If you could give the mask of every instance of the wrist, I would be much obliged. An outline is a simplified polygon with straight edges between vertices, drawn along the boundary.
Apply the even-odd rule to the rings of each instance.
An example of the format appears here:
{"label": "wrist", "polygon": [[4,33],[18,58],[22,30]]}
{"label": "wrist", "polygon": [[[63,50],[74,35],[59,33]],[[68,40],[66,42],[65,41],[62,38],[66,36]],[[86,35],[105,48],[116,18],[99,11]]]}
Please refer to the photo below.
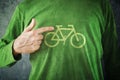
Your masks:
{"label": "wrist", "polygon": [[21,53],[17,51],[17,48],[15,48],[15,42],[14,40],[12,48],[13,54],[13,55],[17,55]]}
{"label": "wrist", "polygon": [[21,59],[21,53],[17,52],[14,47],[14,42],[12,48],[12,53],[15,60],[17,60]]}

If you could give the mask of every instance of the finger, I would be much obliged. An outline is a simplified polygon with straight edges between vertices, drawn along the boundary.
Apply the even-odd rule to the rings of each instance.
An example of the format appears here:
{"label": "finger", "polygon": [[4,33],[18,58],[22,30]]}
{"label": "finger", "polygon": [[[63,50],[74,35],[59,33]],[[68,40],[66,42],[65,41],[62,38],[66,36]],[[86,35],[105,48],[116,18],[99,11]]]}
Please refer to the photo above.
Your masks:
{"label": "finger", "polygon": [[33,44],[32,49],[34,52],[38,50],[40,47],[40,45],[34,45]]}
{"label": "finger", "polygon": [[42,43],[41,39],[40,41],[36,41],[32,44],[35,45],[40,45]]}
{"label": "finger", "polygon": [[24,31],[26,32],[30,31],[34,28],[36,23],[35,19],[32,19],[32,20],[28,27],[27,28],[26,27]]}
{"label": "finger", "polygon": [[35,36],[35,40],[37,40],[38,41],[43,39],[43,35],[37,35],[39,36]]}
{"label": "finger", "polygon": [[54,27],[43,27],[38,29],[37,28],[37,33],[40,34],[45,33],[43,32],[53,31],[54,29]]}

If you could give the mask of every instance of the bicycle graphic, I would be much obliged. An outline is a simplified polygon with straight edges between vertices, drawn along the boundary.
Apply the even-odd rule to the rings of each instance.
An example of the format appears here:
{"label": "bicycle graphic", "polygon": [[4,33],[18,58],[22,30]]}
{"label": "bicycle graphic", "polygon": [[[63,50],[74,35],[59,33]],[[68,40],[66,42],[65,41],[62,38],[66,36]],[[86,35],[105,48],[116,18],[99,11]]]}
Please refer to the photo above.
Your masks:
{"label": "bicycle graphic", "polygon": [[[45,41],[44,39],[45,44],[49,47],[54,47],[58,45],[61,40],[63,43],[64,45],[66,41],[70,36],[70,44],[75,48],[81,48],[85,45],[86,41],[86,40],[85,36],[81,33],[77,33],[76,30],[75,30],[73,25],[68,25],[68,28],[61,27],[63,26],[61,25],[56,25],[57,29],[55,32],[50,32],[45,35]],[[63,31],[68,31],[70,32],[66,35],[63,34]]]}

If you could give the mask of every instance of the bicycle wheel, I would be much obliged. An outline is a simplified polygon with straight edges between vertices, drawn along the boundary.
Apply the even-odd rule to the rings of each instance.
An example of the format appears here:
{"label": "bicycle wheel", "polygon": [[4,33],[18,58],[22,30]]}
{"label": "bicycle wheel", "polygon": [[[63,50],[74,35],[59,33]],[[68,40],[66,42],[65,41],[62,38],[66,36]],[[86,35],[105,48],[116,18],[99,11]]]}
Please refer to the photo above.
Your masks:
{"label": "bicycle wheel", "polygon": [[70,41],[72,46],[76,48],[81,48],[85,45],[86,41],[85,36],[83,34],[79,33],[75,34],[74,33],[71,37],[71,41]]}
{"label": "bicycle wheel", "polygon": [[59,39],[58,35],[56,34],[54,33],[56,32],[50,32],[46,34],[45,37],[45,41],[44,39],[45,44],[49,47],[54,47],[58,45],[59,41],[58,39]]}

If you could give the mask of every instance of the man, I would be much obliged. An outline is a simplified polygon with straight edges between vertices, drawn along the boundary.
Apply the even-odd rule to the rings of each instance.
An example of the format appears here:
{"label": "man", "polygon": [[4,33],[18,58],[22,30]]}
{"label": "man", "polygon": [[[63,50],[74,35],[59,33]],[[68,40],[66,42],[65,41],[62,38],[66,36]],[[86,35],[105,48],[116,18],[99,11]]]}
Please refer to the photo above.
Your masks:
{"label": "man", "polygon": [[[116,72],[119,66],[120,65],[116,65],[117,61],[116,62],[117,56],[117,37],[115,27],[114,19],[111,10],[110,6],[109,1],[105,0],[53,0],[55,1],[47,0],[42,1],[36,0],[32,1],[28,0],[25,0],[25,1],[18,5],[9,24],[8,28],[6,33],[0,41],[0,61],[1,59],[0,66],[2,67],[6,65],[8,65],[15,62],[21,58],[21,54],[26,53],[30,54],[30,59],[32,67],[32,69],[30,75],[30,80],[104,80],[104,77],[106,77],[110,80],[114,80],[119,79],[119,74]],[[104,56],[103,63],[104,61],[104,66],[103,68],[102,59]],[[54,26],[52,27],[47,27],[49,26]],[[104,75],[104,71],[105,69],[105,73]]]}

